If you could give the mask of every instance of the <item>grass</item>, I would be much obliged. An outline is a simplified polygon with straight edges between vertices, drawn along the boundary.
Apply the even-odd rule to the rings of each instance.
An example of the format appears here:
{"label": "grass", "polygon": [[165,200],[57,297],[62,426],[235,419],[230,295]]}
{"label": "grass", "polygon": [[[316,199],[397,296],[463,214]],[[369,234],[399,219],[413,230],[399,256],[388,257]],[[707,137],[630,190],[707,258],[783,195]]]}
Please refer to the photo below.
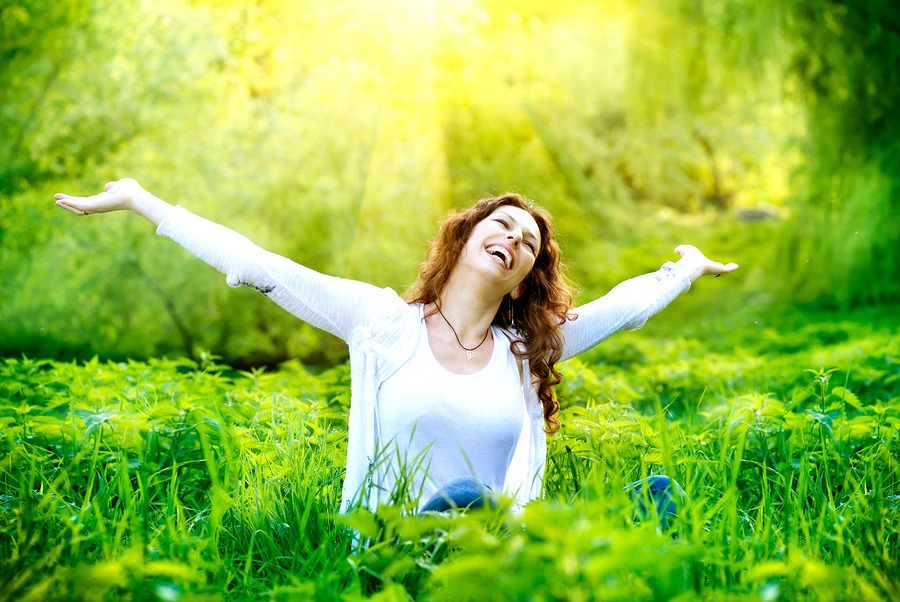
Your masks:
{"label": "grass", "polygon": [[[874,315],[781,318],[791,328],[765,329],[749,319],[723,333],[696,331],[661,340],[649,333],[620,335],[589,354],[564,364],[562,431],[550,440],[545,497],[514,517],[503,508],[457,517],[410,518],[393,508],[337,516],[345,455],[349,370],[343,365],[315,374],[292,362],[275,372],[239,372],[216,363],[216,359],[67,363],[7,357],[0,366],[0,600],[410,600],[661,600],[665,599],[782,600],[900,599],[900,346],[889,310]],[[652,520],[637,521],[623,486],[653,472],[673,475],[690,495],[672,529],[663,533]]]}

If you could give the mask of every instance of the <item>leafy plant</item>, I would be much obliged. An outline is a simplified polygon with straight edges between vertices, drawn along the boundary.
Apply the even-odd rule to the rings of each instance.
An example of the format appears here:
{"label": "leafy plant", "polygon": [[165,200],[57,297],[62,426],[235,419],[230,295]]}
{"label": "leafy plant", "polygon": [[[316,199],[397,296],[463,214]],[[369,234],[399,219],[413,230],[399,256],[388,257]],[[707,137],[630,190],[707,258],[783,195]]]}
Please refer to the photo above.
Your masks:
{"label": "leafy plant", "polygon": [[[898,343],[892,329],[876,319],[863,326],[852,321],[808,323],[792,334],[750,337],[759,327],[734,328],[716,344],[689,339],[669,341],[621,335],[591,354],[564,364],[562,431],[549,440],[544,499],[513,515],[506,506],[460,516],[410,516],[394,505],[337,516],[346,449],[347,365],[314,374],[294,361],[276,371],[232,369],[208,353],[198,359],[69,363],[6,357],[0,368],[0,599],[207,599],[432,600],[657,600],[681,596],[717,599],[844,599],[847,590],[869,600],[896,598],[900,566],[900,431]],[[638,479],[661,472],[675,478],[688,493],[666,532],[652,516],[642,518],[624,488]],[[836,361],[834,367],[803,369],[824,357]]]}

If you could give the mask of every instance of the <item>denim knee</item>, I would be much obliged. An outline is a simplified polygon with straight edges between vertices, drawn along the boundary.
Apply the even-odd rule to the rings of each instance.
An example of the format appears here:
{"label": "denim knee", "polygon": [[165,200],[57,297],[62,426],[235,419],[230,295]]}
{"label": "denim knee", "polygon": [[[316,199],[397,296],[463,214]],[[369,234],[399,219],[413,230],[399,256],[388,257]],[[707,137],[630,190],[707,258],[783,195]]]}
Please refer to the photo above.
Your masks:
{"label": "denim knee", "polygon": [[480,508],[485,505],[494,506],[494,495],[491,489],[474,477],[464,476],[453,479],[440,488],[426,503],[419,512],[441,512],[453,509],[471,509]]}
{"label": "denim knee", "polygon": [[644,520],[650,513],[648,505],[653,507],[663,529],[668,529],[671,519],[677,515],[679,508],[687,499],[687,494],[677,482],[665,475],[653,475],[630,484],[626,488],[636,505],[635,515],[638,520]]}

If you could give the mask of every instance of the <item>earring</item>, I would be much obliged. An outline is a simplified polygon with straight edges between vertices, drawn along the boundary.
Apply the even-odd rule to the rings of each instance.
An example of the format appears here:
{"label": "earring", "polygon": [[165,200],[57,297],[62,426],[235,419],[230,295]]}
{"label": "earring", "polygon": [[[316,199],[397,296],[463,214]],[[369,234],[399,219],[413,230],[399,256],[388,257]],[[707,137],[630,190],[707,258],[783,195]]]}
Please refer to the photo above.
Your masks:
{"label": "earring", "polygon": [[509,298],[508,317],[508,321],[511,328],[515,325],[514,316],[514,309],[513,300],[511,296]]}

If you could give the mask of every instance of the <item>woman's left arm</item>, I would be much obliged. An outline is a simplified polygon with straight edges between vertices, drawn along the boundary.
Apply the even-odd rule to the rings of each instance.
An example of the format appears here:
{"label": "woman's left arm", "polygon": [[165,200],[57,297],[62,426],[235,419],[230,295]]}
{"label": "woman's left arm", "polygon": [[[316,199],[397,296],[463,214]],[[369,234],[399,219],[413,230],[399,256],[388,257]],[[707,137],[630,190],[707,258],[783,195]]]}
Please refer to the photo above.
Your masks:
{"label": "woman's left arm", "polygon": [[739,266],[733,262],[725,264],[710,260],[693,245],[679,245],[674,251],[681,256],[677,263],[668,262],[658,271],[633,278],[619,284],[604,296],[574,310],[578,319],[567,321],[561,326],[565,340],[561,361],[588,350],[617,332],[638,329],[652,316],[664,308],[676,297],[689,289],[692,283],[705,275],[720,276],[737,270]]}

